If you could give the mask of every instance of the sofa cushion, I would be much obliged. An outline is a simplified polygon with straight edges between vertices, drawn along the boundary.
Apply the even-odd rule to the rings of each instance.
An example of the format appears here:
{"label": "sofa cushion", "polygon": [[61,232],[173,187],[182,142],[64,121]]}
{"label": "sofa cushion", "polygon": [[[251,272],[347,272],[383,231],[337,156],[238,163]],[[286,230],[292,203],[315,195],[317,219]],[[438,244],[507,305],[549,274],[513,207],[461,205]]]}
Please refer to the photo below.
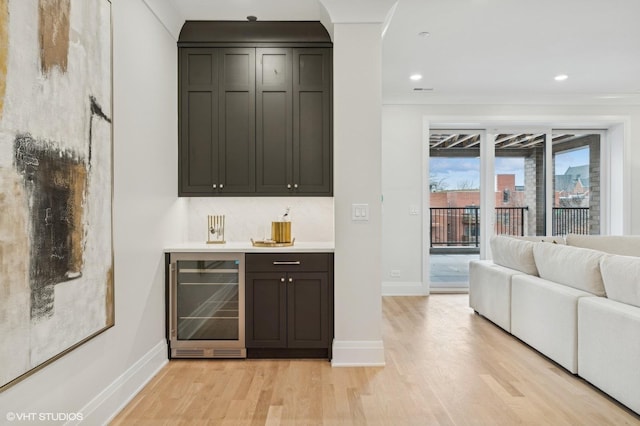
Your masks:
{"label": "sofa cushion", "polygon": [[607,297],[618,302],[640,307],[640,257],[609,255],[604,255],[600,262],[600,266]]}
{"label": "sofa cushion", "polygon": [[536,243],[505,236],[491,236],[490,243],[494,263],[509,268],[532,275],[538,275],[538,272],[533,255],[533,248]]}
{"label": "sofa cushion", "polygon": [[563,245],[544,243],[536,243],[533,249],[535,263],[541,278],[591,293],[600,296],[605,296],[605,290],[600,270],[600,260],[606,253],[588,249]]}
{"label": "sofa cushion", "polygon": [[590,293],[565,286],[537,277],[522,274],[512,276],[511,333],[523,341],[561,365],[572,373],[577,373],[578,366],[577,361],[577,332],[578,322],[577,307],[579,298],[595,298]]}
{"label": "sofa cushion", "polygon": [[536,242],[545,242],[557,244],[566,244],[564,237],[560,236],[517,236],[519,237],[514,237],[520,239],[527,241]]}
{"label": "sofa cushion", "polygon": [[566,238],[567,245],[597,250],[612,254],[640,257],[640,236],[613,236],[587,235],[569,234]]}

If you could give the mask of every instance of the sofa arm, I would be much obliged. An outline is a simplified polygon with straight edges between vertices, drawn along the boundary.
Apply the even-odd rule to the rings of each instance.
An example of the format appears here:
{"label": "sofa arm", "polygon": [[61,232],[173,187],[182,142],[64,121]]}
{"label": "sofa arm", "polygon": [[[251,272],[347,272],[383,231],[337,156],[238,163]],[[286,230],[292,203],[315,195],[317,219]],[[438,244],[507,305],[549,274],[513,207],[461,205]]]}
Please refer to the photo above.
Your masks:
{"label": "sofa arm", "polygon": [[640,414],[640,343],[640,308],[603,298],[581,298],[578,305],[578,372],[580,376],[636,412]]}
{"label": "sofa arm", "polygon": [[508,332],[511,330],[511,278],[515,275],[520,275],[524,273],[495,264],[489,260],[472,260],[469,265],[469,306],[480,314]]}

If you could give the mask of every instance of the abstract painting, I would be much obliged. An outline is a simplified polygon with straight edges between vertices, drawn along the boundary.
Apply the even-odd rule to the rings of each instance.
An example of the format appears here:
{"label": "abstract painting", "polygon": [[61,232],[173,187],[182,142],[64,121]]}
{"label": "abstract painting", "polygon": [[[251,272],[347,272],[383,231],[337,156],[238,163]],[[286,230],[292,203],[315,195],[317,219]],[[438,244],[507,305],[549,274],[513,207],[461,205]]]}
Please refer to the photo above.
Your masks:
{"label": "abstract painting", "polygon": [[14,384],[114,325],[112,214],[112,126],[111,4],[109,0],[0,0],[0,391]]}

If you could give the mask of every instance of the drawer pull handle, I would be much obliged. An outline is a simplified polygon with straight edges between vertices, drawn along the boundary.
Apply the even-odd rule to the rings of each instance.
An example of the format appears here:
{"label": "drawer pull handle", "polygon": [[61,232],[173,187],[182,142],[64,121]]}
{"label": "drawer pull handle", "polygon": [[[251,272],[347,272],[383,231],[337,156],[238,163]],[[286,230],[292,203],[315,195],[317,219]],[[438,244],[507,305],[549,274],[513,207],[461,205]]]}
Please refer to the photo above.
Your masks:
{"label": "drawer pull handle", "polygon": [[274,260],[273,265],[299,265],[302,263],[299,261],[275,261]]}

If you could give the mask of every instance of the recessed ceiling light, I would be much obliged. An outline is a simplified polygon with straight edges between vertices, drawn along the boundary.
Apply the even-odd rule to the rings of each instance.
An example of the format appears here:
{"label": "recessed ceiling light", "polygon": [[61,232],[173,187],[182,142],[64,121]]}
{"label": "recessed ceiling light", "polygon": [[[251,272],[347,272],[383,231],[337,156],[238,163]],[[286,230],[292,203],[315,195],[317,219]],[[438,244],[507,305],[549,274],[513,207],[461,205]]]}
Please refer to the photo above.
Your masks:
{"label": "recessed ceiling light", "polygon": [[568,79],[568,75],[564,74],[559,74],[554,77],[554,80],[559,81],[563,81]]}
{"label": "recessed ceiling light", "polygon": [[418,81],[422,79],[422,75],[418,74],[414,74],[410,76],[410,79],[413,81]]}
{"label": "recessed ceiling light", "polygon": [[418,33],[418,35],[421,37],[425,37],[425,38],[430,36],[430,33],[426,31],[423,31]]}
{"label": "recessed ceiling light", "polygon": [[596,97],[599,99],[622,99],[626,97],[624,94],[619,94],[617,95],[602,95]]}

